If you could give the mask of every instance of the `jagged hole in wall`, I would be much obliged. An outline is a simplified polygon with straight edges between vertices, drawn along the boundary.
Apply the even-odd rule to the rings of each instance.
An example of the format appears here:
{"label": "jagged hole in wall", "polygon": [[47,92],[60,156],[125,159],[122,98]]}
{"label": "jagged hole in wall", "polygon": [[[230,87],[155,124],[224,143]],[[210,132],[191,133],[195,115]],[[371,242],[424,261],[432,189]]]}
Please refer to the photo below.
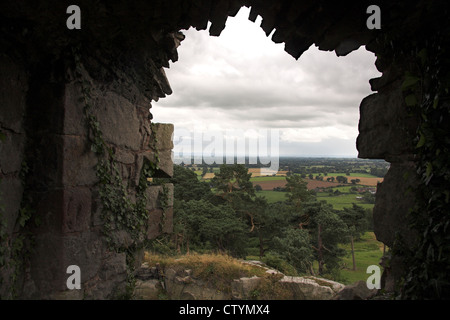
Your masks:
{"label": "jagged hole in wall", "polygon": [[181,30],[186,37],[178,49],[180,59],[165,70],[173,91],[172,95],[153,103],[151,111],[154,122],[166,122],[175,124],[174,154],[180,156],[182,145],[181,138],[188,134],[194,139],[194,132],[236,132],[240,129],[250,134],[262,129],[279,131],[279,156],[312,156],[357,157],[356,138],[358,134],[359,106],[362,99],[371,93],[369,79],[381,76],[374,64],[376,57],[362,47],[344,57],[337,57],[335,53],[320,51],[313,46],[297,61],[284,51],[284,43],[276,44],[271,40],[272,32],[268,37],[260,27],[260,16],[254,23],[248,20],[250,9],[243,6],[236,16],[228,18],[226,27],[219,37],[210,37],[207,30]]}

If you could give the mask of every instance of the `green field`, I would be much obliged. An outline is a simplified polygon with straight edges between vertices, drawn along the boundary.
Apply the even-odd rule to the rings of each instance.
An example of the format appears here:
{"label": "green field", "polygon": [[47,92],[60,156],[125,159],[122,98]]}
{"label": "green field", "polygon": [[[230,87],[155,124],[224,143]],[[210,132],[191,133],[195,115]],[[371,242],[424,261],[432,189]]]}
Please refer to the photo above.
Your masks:
{"label": "green field", "polygon": [[[353,177],[374,178],[380,178],[375,176],[368,173],[352,173],[351,172],[349,176],[346,175],[346,173],[338,172],[340,173],[328,173],[326,177],[324,174],[314,173],[313,172],[313,177],[320,175],[324,176],[324,178],[334,176],[334,177],[339,176],[349,177]],[[251,181],[266,181],[281,180],[285,180],[286,177],[282,176],[262,176],[260,177],[253,177],[252,176]],[[306,177],[310,176],[306,173]]]}
{"label": "green field", "polygon": [[[347,251],[347,255],[343,259],[343,264],[338,281],[345,284],[350,284],[361,280],[366,281],[369,276],[366,272],[369,265],[378,265],[383,253],[383,244],[377,241],[373,232],[366,232],[359,240],[354,242],[356,266],[356,270],[352,270],[353,265],[351,253],[350,244],[341,245]],[[350,188],[355,185],[338,186],[329,189],[332,191],[338,190],[344,194],[332,196],[327,192],[317,193],[317,200],[323,200],[331,204],[334,209],[341,210],[345,207],[352,207],[352,204],[355,203],[364,208],[373,208],[374,204],[366,204],[357,199],[358,194],[350,193]],[[268,191],[260,191],[255,194],[265,197],[269,203],[273,203],[286,200],[286,192]],[[268,181],[279,180],[284,177],[260,177],[256,178],[252,178],[252,181]],[[351,174],[350,176],[375,177],[369,174]],[[330,172],[329,176],[336,175],[341,175],[345,176],[345,173],[331,174]]]}
{"label": "green field", "polygon": [[383,255],[383,244],[377,240],[373,232],[366,232],[359,241],[354,242],[356,269],[354,272],[352,269],[352,261],[350,243],[341,246],[347,251],[347,256],[343,258],[344,266],[340,273],[342,283],[347,284],[353,283],[360,280],[367,280],[369,274],[365,273],[369,265],[378,265]]}
{"label": "green field", "polygon": [[336,196],[331,196],[327,193],[317,193],[317,200],[324,200],[333,206],[334,209],[341,210],[345,207],[352,207],[353,202],[354,203],[364,208],[373,208],[374,204],[372,204],[362,203],[360,200],[356,199],[357,194],[343,194]]}
{"label": "green field", "polygon": [[[319,173],[313,173],[313,175],[314,177],[320,175],[321,175],[325,177],[329,177],[334,176],[334,177],[338,176],[350,177],[355,177],[374,178],[378,178],[378,177],[368,173],[351,173],[349,174],[351,175],[347,176],[347,174],[342,172],[336,173],[331,172],[326,174],[328,175],[326,176],[323,175],[325,174]],[[308,176],[309,176],[309,174],[305,175]]]}
{"label": "green field", "polygon": [[[377,241],[373,232],[366,232],[358,241],[354,241],[355,258],[356,270],[353,270],[353,266],[350,243],[346,244],[341,244],[340,247],[346,250],[347,254],[342,259],[342,264],[337,281],[346,285],[362,280],[366,281],[370,274],[367,273],[367,267],[371,265],[375,265],[379,266],[379,263],[383,255],[383,243]],[[318,268],[317,260],[313,264],[313,268],[316,272]]]}
{"label": "green field", "polygon": [[[383,243],[377,241],[374,233],[370,231],[363,234],[359,240],[355,240],[354,243],[356,270],[353,270],[353,266],[350,243],[340,245],[341,248],[345,249],[347,254],[342,259],[342,263],[338,278],[334,280],[347,285],[361,280],[366,281],[370,274],[366,273],[368,265],[378,265],[383,255]],[[255,254],[246,256],[246,260],[257,260],[261,259],[257,255],[255,250]],[[314,271],[317,272],[318,267],[317,260],[313,264]],[[327,277],[329,276],[325,275],[323,276]]]}
{"label": "green field", "polygon": [[[361,185],[344,185],[346,186],[333,187],[328,189],[333,191],[338,190],[344,194],[338,195],[331,195],[327,192],[321,192],[317,193],[317,200],[323,200],[331,204],[336,210],[341,210],[345,207],[351,207],[353,203],[355,203],[364,208],[373,208],[374,204],[363,203],[359,200],[355,198],[360,195],[354,193],[350,193],[350,188]],[[286,200],[285,192],[271,191],[260,191],[256,193],[259,196],[263,196],[267,199],[268,203],[273,203]],[[284,181],[286,177],[278,176],[265,176],[263,177],[253,177],[249,180],[256,183],[258,182],[269,181]],[[370,174],[356,173],[351,173],[349,177],[355,176],[371,178],[376,177]],[[346,173],[329,173],[328,176],[337,176],[339,175],[346,176]],[[200,180],[201,178],[202,171],[197,169],[195,172]],[[318,174],[312,174],[315,176]]]}
{"label": "green field", "polygon": [[[353,202],[354,203],[364,208],[373,208],[373,204],[362,203],[360,200],[356,199],[357,194],[344,194],[336,196],[331,196],[326,192],[322,193],[317,193],[317,200],[323,200],[331,204],[334,209],[341,210],[345,207],[352,207]],[[263,196],[267,199],[268,203],[273,203],[286,200],[286,192],[270,191],[260,191],[255,194],[261,196]],[[333,190],[338,189],[342,192],[349,192],[342,189],[351,187],[340,187],[338,188],[333,188]]]}
{"label": "green field", "polygon": [[253,182],[264,181],[285,181],[286,179],[286,177],[280,176],[265,176],[261,177],[253,177],[249,180]]}
{"label": "green field", "polygon": [[255,193],[258,196],[263,196],[267,199],[268,203],[274,203],[280,201],[284,201],[287,199],[285,195],[286,193],[287,192],[269,191],[260,191]]}

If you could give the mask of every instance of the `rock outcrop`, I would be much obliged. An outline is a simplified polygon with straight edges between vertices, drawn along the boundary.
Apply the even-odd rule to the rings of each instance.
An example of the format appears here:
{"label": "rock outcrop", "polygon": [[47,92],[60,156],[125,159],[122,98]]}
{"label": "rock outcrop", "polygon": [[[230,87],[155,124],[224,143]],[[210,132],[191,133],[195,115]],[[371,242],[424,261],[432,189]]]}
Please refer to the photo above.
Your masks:
{"label": "rock outcrop", "polygon": [[335,297],[336,300],[368,300],[373,298],[378,294],[378,289],[368,289],[366,281],[358,281],[354,283],[344,287]]}
{"label": "rock outcrop", "polygon": [[[262,264],[257,264],[266,269],[269,279],[260,276],[244,277],[233,279],[226,285],[218,285],[213,282],[194,277],[192,270],[175,267],[168,267],[164,270],[154,267],[150,267],[145,262],[137,273],[137,282],[134,294],[136,299],[152,300],[159,299],[186,300],[251,300],[259,298],[264,289],[264,299],[311,300],[334,300],[345,287],[340,283],[326,279],[311,276],[303,277],[286,276],[278,271],[266,267]],[[270,281],[270,287],[263,289],[264,281]]]}

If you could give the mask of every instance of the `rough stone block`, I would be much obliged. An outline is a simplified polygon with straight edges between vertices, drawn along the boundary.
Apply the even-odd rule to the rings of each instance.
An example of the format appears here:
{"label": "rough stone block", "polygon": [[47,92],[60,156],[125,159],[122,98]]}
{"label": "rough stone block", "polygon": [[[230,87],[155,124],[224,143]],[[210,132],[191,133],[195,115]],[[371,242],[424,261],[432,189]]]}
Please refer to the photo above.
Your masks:
{"label": "rough stone block", "polygon": [[168,184],[164,184],[164,186],[167,190],[168,194],[168,206],[171,207],[173,206],[174,196],[174,185],[171,183],[166,183]]}
{"label": "rough stone block", "polygon": [[158,200],[159,194],[161,190],[161,186],[149,186],[145,192],[148,200],[147,199],[147,204],[146,208],[149,210],[156,209],[158,206]]}
{"label": "rough stone block", "polygon": [[[98,271],[102,250],[102,240],[96,233],[89,230],[82,232],[68,232],[86,228],[90,214],[90,205],[83,204],[83,199],[90,196],[88,190],[57,190],[48,194],[38,203],[36,215],[40,218],[41,224],[36,231],[35,242],[31,257],[31,274],[40,297],[56,292],[66,290],[66,281],[68,276],[66,272],[68,265],[78,265],[81,269],[81,283],[95,276]],[[81,216],[76,215],[81,212]]]}
{"label": "rough stone block", "polygon": [[22,198],[23,190],[22,182],[19,178],[9,177],[4,177],[0,182],[0,206],[3,206],[3,218],[6,223],[6,231],[10,236],[14,230],[19,213]]}
{"label": "rough stone block", "polygon": [[292,292],[294,300],[329,300],[333,298],[335,294],[333,290],[330,286],[326,285],[322,285],[313,278],[309,279],[304,277],[296,277],[286,276],[279,281],[283,288],[289,289]]}
{"label": "rough stone block", "polygon": [[343,288],[338,294],[336,298],[338,300],[367,300],[373,297],[377,294],[378,289],[368,289],[366,281],[362,280],[360,280]]}
{"label": "rough stone block", "polygon": [[62,184],[65,186],[89,186],[95,184],[98,180],[95,171],[95,167],[98,162],[98,159],[95,154],[91,151],[89,142],[85,136],[77,136],[65,135],[61,137],[63,145],[63,161]]}
{"label": "rough stone block", "polygon": [[198,30],[205,30],[207,29],[208,21],[210,10],[210,4],[209,2],[201,1],[204,3],[198,3],[198,4],[194,1],[193,1],[188,14],[190,18],[192,26],[196,28]]}
{"label": "rough stone block", "polygon": [[70,265],[76,265],[80,267],[81,275],[81,281],[82,287],[85,282],[97,275],[101,267],[101,261],[103,249],[103,242],[101,236],[95,232],[86,231],[88,232],[77,233],[65,235],[61,238],[64,258],[61,268],[64,273],[62,277],[67,279],[66,269]]}
{"label": "rough stone block", "polygon": [[362,100],[360,107],[359,133],[357,140],[358,158],[387,159],[391,156],[410,153],[412,138],[408,132],[414,132],[414,118],[408,116],[405,105],[403,96],[399,86],[399,82],[394,82],[390,89],[385,88],[382,93],[378,93],[370,95]]}
{"label": "rough stone block", "polygon": [[[170,150],[165,150],[158,153],[159,160],[158,164],[159,168],[156,171],[152,177],[161,178],[171,178],[173,175],[173,152]],[[141,174],[142,167],[145,159],[150,162],[156,164],[157,162],[156,154],[151,151],[147,151],[137,155],[135,177],[135,184],[138,185]]]}
{"label": "rough stone block", "polygon": [[230,300],[230,294],[221,290],[202,280],[193,278],[189,275],[186,275],[186,270],[179,272],[171,268],[165,269],[165,277],[164,282],[166,291],[170,299],[179,300]]}
{"label": "rough stone block", "polygon": [[5,55],[0,55],[0,123],[4,128],[8,128],[16,133],[23,133],[23,117],[25,110],[28,87],[28,78],[24,69]]}
{"label": "rough stone block", "polygon": [[114,253],[110,252],[105,254],[101,262],[99,273],[94,277],[87,281],[82,288],[84,288],[84,292],[86,299],[104,300],[105,299],[116,299],[121,297],[124,293],[127,285],[126,280],[127,276],[126,265],[126,253]]}
{"label": "rough stone block", "polygon": [[136,285],[134,293],[136,299],[141,300],[159,300],[159,296],[163,289],[161,284],[159,280],[154,279],[150,279],[145,281],[139,280],[136,281]]}
{"label": "rough stone block", "polygon": [[165,233],[172,233],[173,231],[173,220],[174,214],[173,207],[170,207],[166,209],[165,216],[165,221],[163,221],[163,225],[162,232]]}
{"label": "rough stone block", "polygon": [[169,178],[173,176],[173,153],[171,150],[167,149],[159,152],[159,170],[155,173],[155,177],[165,178]]}
{"label": "rough stone block", "polygon": [[250,278],[248,277],[243,277],[239,279],[234,279],[232,283],[231,284],[231,288],[233,299],[239,299],[237,300],[247,299],[251,297],[251,292],[257,288],[261,281],[261,277],[254,276]]}
{"label": "rough stone block", "polygon": [[52,294],[51,295],[50,299],[53,300],[83,300],[83,294],[84,296],[83,290],[67,290],[63,291]]}
{"label": "rough stone block", "polygon": [[160,151],[163,150],[172,150],[173,148],[173,143],[174,125],[172,124],[155,123],[151,126],[155,130],[157,142],[156,145],[156,149]]}
{"label": "rough stone block", "polygon": [[104,260],[99,274],[102,280],[110,280],[118,276],[126,275],[126,253],[118,253],[111,255],[108,259]]}
{"label": "rough stone block", "polygon": [[135,242],[131,236],[127,231],[123,230],[114,230],[116,231],[112,231],[109,235],[114,244],[115,243],[120,244],[121,247],[125,248],[129,248],[129,246],[133,245]]}
{"label": "rough stone block", "polygon": [[44,298],[49,298],[48,295],[59,291],[67,290],[66,282],[68,275],[66,271],[67,266],[64,262],[64,248],[60,233],[47,232],[45,233],[38,233],[35,237],[35,244],[30,258],[31,274],[37,289],[37,293],[41,299]]}
{"label": "rough stone block", "polygon": [[376,202],[373,211],[374,231],[378,240],[391,247],[396,239],[397,234],[401,234],[402,238],[406,245],[413,245],[417,236],[409,226],[408,219],[408,214],[415,201],[415,196],[413,192],[409,190],[419,183],[419,178],[417,177],[415,165],[411,162],[404,162],[402,163],[392,163],[382,183],[377,186]]}
{"label": "rough stone block", "polygon": [[135,157],[134,153],[128,151],[123,149],[116,148],[115,153],[115,159],[119,162],[125,164],[134,164],[135,162]]}
{"label": "rough stone block", "polygon": [[147,234],[147,239],[154,239],[163,233],[169,233],[173,232],[173,207],[165,209],[165,217],[163,220],[163,210],[159,208],[150,211],[149,216]]}
{"label": "rough stone block", "polygon": [[24,134],[7,133],[5,141],[0,141],[0,169],[3,174],[13,173],[16,172],[20,172],[23,159],[23,154],[25,138]]}
{"label": "rough stone block", "polygon": [[384,88],[389,88],[389,85],[393,82],[399,79],[402,75],[402,73],[400,69],[394,65],[388,65],[390,66],[384,68],[382,76],[377,78],[370,79],[369,82],[371,86],[371,90],[374,91],[380,91],[380,92],[384,90]]}
{"label": "rough stone block", "polygon": [[146,191],[147,199],[148,199],[147,204],[147,209],[150,210],[161,207],[160,198],[161,194],[164,192],[164,188],[168,189],[167,190],[168,203],[167,206],[172,208],[173,204],[173,195],[174,189],[173,184],[168,183],[170,184],[164,184],[164,186],[160,185],[157,185],[149,186]]}
{"label": "rough stone block", "polygon": [[64,108],[65,112],[64,116],[63,133],[70,135],[86,135],[87,131],[85,115],[83,110],[85,105],[84,102],[84,98],[81,92],[81,89],[79,84],[75,82],[67,83],[65,89],[64,102]]}
{"label": "rough stone block", "polygon": [[49,233],[60,234],[62,231],[61,227],[62,225],[62,214],[61,214],[63,206],[63,190],[57,189],[58,190],[53,190],[44,194],[40,195],[39,201],[36,204],[36,217],[40,222],[39,229],[36,231],[43,234],[49,232]]}
{"label": "rough stone block", "polygon": [[226,21],[228,17],[229,0],[219,0],[212,3],[211,10],[209,20],[211,21],[211,25],[209,30],[210,36],[219,36],[225,27]]}
{"label": "rough stone block", "polygon": [[91,199],[92,197],[90,189],[86,187],[81,187],[77,188],[69,188],[63,191],[63,206],[64,204],[62,215],[62,230],[64,233],[77,232],[88,230],[90,225],[91,213]]}
{"label": "rough stone block", "polygon": [[91,200],[92,201],[91,218],[91,227],[95,227],[102,226],[104,223],[102,216],[103,204],[102,206],[101,200],[97,191],[94,189],[92,192],[93,196]]}
{"label": "rough stone block", "polygon": [[140,132],[141,122],[139,119],[137,112],[136,107],[126,99],[112,92],[107,92],[102,96],[100,97],[95,109],[93,112],[97,118],[105,141],[111,144],[137,151],[140,149],[142,137]]}

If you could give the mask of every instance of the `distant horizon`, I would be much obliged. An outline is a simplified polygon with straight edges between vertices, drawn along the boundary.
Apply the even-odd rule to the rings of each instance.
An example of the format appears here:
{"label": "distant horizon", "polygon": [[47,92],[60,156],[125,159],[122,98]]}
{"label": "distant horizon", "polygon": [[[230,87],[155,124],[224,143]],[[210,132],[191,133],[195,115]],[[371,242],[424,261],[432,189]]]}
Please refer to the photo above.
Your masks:
{"label": "distant horizon", "polygon": [[[383,159],[376,159],[360,158],[356,156],[344,155],[280,155],[279,158],[308,158],[315,159],[313,158],[320,159],[354,159],[359,160],[376,161],[381,160],[386,161]],[[195,156],[200,156],[200,154],[195,154],[191,154],[191,159],[193,160]],[[181,159],[184,157],[174,157],[174,159]],[[250,157],[246,154],[245,158],[246,160]],[[227,154],[222,157],[227,158]],[[234,155],[235,159],[238,156]]]}

